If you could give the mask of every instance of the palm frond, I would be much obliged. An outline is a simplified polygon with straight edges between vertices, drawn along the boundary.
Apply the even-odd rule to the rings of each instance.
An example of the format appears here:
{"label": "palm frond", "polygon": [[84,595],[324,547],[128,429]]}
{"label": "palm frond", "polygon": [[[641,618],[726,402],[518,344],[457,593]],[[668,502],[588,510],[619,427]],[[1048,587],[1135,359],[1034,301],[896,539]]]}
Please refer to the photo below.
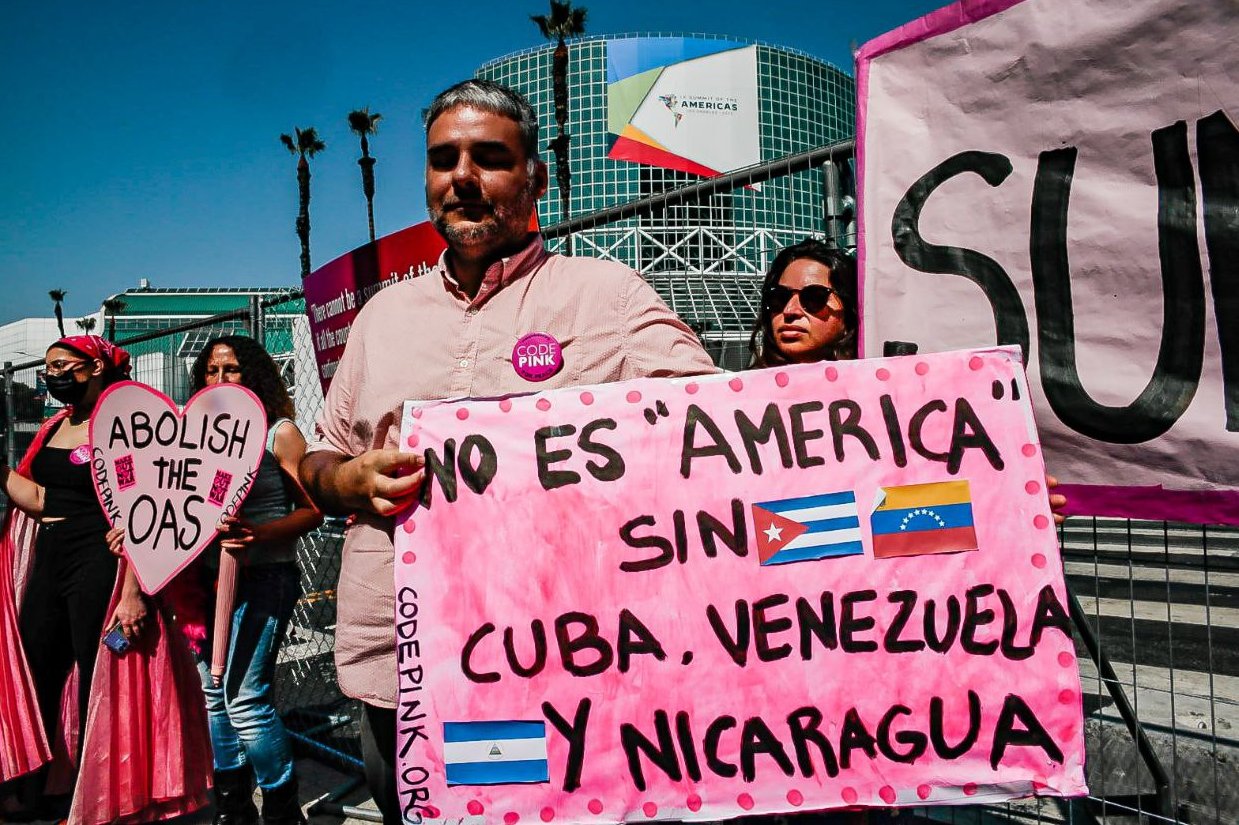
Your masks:
{"label": "palm frond", "polygon": [[67,294],[67,290],[61,289],[53,289],[48,292],[50,298],[55,302],[62,302],[65,298]]}
{"label": "palm frond", "polygon": [[281,134],[280,139],[290,153],[297,154],[298,150],[292,137],[287,134]]}
{"label": "palm frond", "polygon": [[379,112],[370,114],[368,106],[366,108],[352,111],[348,115],[348,121],[350,130],[359,136],[367,136],[376,134],[378,130],[377,125],[382,116]]}

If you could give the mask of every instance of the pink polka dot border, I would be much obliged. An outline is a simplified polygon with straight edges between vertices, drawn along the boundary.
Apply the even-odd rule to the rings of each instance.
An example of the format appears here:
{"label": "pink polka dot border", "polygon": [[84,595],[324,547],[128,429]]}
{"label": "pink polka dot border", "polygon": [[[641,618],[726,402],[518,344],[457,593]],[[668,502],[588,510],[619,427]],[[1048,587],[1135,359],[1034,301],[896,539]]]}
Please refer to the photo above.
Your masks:
{"label": "pink polka dot border", "polygon": [[747,793],[742,793],[737,796],[737,805],[745,811],[752,810],[755,804],[752,796]]}
{"label": "pink polka dot border", "polygon": [[703,799],[697,793],[691,793],[686,799],[686,805],[690,811],[697,812],[703,807]]}
{"label": "pink polka dot border", "polygon": [[647,818],[652,819],[656,817],[659,809],[657,804],[652,801],[646,801],[642,807],[642,811]]}
{"label": "pink polka dot border", "polygon": [[799,790],[793,789],[787,792],[786,798],[789,804],[795,807],[800,807],[804,802],[804,796]]}
{"label": "pink polka dot border", "polygon": [[587,406],[592,405],[594,401],[594,395],[590,392],[586,391],[581,393],[579,397],[582,404]]}
{"label": "pink polka dot border", "polygon": [[418,443],[418,435],[415,433],[409,435],[406,440],[406,445],[410,448],[416,448]]}
{"label": "pink polka dot border", "polygon": [[632,390],[627,393],[626,398],[627,402],[635,404],[641,402],[642,396],[640,392],[636,390]]}
{"label": "pink polka dot border", "polygon": [[780,371],[775,374],[775,382],[778,387],[783,388],[788,386],[790,379],[786,373]]}
{"label": "pink polka dot border", "polygon": [[895,789],[888,785],[886,786],[882,786],[879,790],[879,797],[888,805],[896,803],[897,795]]}
{"label": "pink polka dot border", "polygon": [[539,398],[535,405],[538,409],[544,412],[550,410],[552,405],[548,399],[544,398]]}
{"label": "pink polka dot border", "polygon": [[477,800],[472,800],[467,804],[466,808],[469,814],[476,816],[483,814],[485,809],[481,802]]}
{"label": "pink polka dot border", "polygon": [[879,381],[887,381],[890,379],[891,375],[890,371],[885,368],[880,368],[876,370],[875,375]]}
{"label": "pink polka dot border", "polygon": [[461,408],[456,411],[456,416],[459,420],[463,421],[469,419],[469,413],[468,409]]}
{"label": "pink polka dot border", "polygon": [[1038,569],[1044,569],[1047,565],[1048,561],[1045,555],[1040,553],[1034,553],[1031,558],[1031,564]]}
{"label": "pink polka dot border", "polygon": [[915,366],[914,370],[917,375],[923,376],[929,373],[930,368],[927,362],[918,362]]}
{"label": "pink polka dot border", "polygon": [[603,804],[600,800],[595,798],[590,800],[587,807],[590,812],[595,815],[601,814],[603,810]]}
{"label": "pink polka dot border", "polygon": [[743,382],[739,377],[733,378],[727,383],[730,389],[735,392],[741,392],[744,386]]}
{"label": "pink polka dot border", "polygon": [[410,551],[406,551],[402,556],[402,562],[406,564],[412,564],[416,561],[416,557],[414,553]]}
{"label": "pink polka dot border", "polygon": [[858,792],[853,787],[846,787],[842,789],[841,796],[844,802],[849,805],[853,805],[857,803],[859,798]]}
{"label": "pink polka dot border", "polygon": [[543,807],[540,812],[540,819],[544,822],[551,822],[555,817],[555,810],[549,807]]}
{"label": "pink polka dot border", "polygon": [[917,795],[921,800],[925,800],[929,798],[932,792],[932,790],[930,786],[926,784],[921,784],[916,788]]}
{"label": "pink polka dot border", "polygon": [[406,534],[412,534],[416,529],[416,524],[412,518],[409,518],[403,523],[402,528]]}
{"label": "pink polka dot border", "polygon": [[499,401],[499,407],[501,411],[505,413],[510,412],[513,407],[512,400],[504,398]]}
{"label": "pink polka dot border", "polygon": [[503,818],[506,825],[515,825],[520,819],[520,815],[514,811],[510,811],[505,813]]}
{"label": "pink polka dot border", "polygon": [[1041,483],[1035,480],[1030,480],[1025,485],[1025,491],[1030,495],[1035,495],[1041,492]]}

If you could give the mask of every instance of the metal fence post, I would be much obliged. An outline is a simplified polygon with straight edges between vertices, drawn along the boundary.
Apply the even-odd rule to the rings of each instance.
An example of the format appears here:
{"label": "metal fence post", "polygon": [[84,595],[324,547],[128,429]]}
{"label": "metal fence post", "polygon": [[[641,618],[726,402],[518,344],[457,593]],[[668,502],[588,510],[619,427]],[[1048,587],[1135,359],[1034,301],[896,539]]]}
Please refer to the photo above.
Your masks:
{"label": "metal fence post", "polygon": [[4,382],[5,435],[6,455],[6,461],[9,467],[16,467],[16,432],[15,423],[16,409],[14,387],[14,369],[11,361],[5,361],[3,370]]}
{"label": "metal fence post", "polygon": [[249,331],[252,338],[265,348],[266,344],[265,337],[265,310],[260,296],[256,294],[250,296],[248,320]]}

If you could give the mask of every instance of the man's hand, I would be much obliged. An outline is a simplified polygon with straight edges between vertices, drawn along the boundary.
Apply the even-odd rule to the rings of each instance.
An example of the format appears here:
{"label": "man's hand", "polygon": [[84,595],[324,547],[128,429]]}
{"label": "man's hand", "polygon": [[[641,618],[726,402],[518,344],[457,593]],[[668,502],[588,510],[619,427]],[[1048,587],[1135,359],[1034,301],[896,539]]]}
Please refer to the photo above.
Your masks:
{"label": "man's hand", "polygon": [[341,512],[367,511],[383,516],[391,516],[413,505],[421,491],[424,461],[421,455],[386,449],[368,451],[351,459],[336,453],[321,451],[307,454],[301,464],[301,479],[313,497],[328,511]]}

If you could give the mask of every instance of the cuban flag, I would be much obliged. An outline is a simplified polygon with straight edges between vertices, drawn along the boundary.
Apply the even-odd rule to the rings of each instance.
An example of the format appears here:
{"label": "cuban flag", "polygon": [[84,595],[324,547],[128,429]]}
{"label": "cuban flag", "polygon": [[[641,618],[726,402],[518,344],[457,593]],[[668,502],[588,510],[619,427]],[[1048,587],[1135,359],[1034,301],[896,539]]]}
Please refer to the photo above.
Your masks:
{"label": "cuban flag", "polygon": [[549,782],[545,721],[476,721],[472,722],[444,722],[444,759],[447,785],[488,785]]}
{"label": "cuban flag", "polygon": [[754,503],[752,509],[760,564],[764,566],[819,559],[863,554],[856,497],[853,491],[840,492]]}
{"label": "cuban flag", "polygon": [[978,545],[973,518],[969,481],[965,480],[952,481],[881,488],[871,518],[874,557],[885,558],[976,550]]}

